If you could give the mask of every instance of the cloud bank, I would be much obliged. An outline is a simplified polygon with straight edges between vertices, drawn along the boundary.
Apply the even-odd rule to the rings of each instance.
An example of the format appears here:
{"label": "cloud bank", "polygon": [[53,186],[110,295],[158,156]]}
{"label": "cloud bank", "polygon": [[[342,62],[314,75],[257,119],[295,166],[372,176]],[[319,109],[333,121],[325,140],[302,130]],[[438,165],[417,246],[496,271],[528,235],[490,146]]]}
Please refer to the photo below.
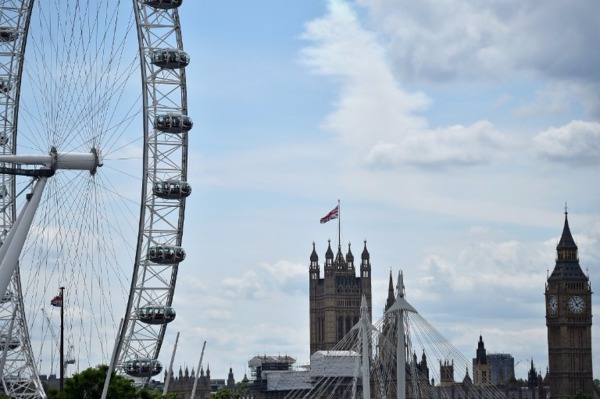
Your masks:
{"label": "cloud bank", "polygon": [[567,125],[556,128],[550,128],[535,136],[533,140],[538,155],[550,161],[555,162],[563,163],[574,166],[600,165],[600,123],[576,120],[571,122]]}
{"label": "cloud bank", "polygon": [[339,80],[341,87],[340,98],[325,123],[325,128],[335,133],[340,141],[352,150],[352,157],[363,153],[362,159],[364,166],[388,168],[408,165],[429,169],[487,164],[500,157],[510,146],[510,139],[504,134],[497,131],[489,121],[482,120],[467,126],[458,125],[433,129],[429,127],[428,120],[419,114],[430,106],[431,100],[422,92],[410,92],[403,88],[395,76],[387,51],[374,34],[363,28],[354,9],[344,1],[332,0],[329,4],[329,15],[308,24],[303,38],[312,43],[302,51],[302,59],[314,72],[334,77]]}

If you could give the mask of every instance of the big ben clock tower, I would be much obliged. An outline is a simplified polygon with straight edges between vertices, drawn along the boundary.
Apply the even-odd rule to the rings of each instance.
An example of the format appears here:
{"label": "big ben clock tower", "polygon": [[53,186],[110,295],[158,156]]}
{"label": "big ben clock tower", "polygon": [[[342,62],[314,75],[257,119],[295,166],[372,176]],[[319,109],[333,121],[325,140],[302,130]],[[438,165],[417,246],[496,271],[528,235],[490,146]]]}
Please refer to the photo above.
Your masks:
{"label": "big ben clock tower", "polygon": [[565,210],[565,220],[562,235],[557,247],[557,254],[555,267],[547,281],[545,293],[546,307],[546,320],[548,339],[549,372],[550,394],[551,398],[573,396],[580,392],[586,395],[593,396],[592,351],[591,330],[592,324],[591,291],[588,277],[584,274],[579,264],[578,250],[569,228],[567,208]]}

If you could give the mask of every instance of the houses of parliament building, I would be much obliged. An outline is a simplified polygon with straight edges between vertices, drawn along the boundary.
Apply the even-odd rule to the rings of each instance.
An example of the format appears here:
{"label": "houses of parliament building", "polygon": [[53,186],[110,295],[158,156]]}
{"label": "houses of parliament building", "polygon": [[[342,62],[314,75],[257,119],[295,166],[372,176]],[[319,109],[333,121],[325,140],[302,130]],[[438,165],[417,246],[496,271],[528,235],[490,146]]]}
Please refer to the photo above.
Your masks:
{"label": "houses of parliament building", "polygon": [[[569,399],[581,394],[589,398],[600,399],[600,391],[594,384],[592,365],[592,293],[588,276],[583,271],[579,263],[578,248],[571,233],[566,210],[563,231],[556,248],[555,265],[545,284],[545,320],[547,328],[548,366],[546,373],[536,370],[532,360],[526,383],[516,381],[514,373],[514,360],[510,354],[487,354],[481,334],[471,366],[456,371],[465,375],[455,380],[454,359],[439,359],[439,382],[430,377],[430,369],[438,365],[423,354],[419,360],[415,352],[406,358],[407,366],[411,362],[418,374],[422,392],[430,392],[423,397],[449,399]],[[311,393],[319,381],[328,381],[333,376],[342,378],[339,387],[343,388],[353,381],[353,374],[346,374],[340,362],[346,355],[353,366],[355,359],[348,355],[335,350],[338,343],[357,323],[361,316],[361,299],[365,298],[368,316],[372,321],[371,258],[365,242],[357,264],[349,244],[345,255],[338,243],[336,255],[329,241],[322,266],[313,242],[309,266],[309,317],[311,366],[300,370],[291,369],[295,359],[287,356],[275,358],[263,356],[257,364],[249,362],[253,380],[244,379],[249,389],[248,395],[242,397],[256,399],[282,399],[294,392],[313,398],[330,397],[334,392],[316,396]],[[390,273],[386,310],[392,306],[396,299]],[[414,390],[407,389],[407,398],[415,399]],[[180,386],[188,381],[180,375]],[[394,385],[389,388],[390,393],[395,389]],[[347,369],[353,373],[354,366]]]}
{"label": "houses of parliament building", "polygon": [[[548,369],[546,375],[538,381],[548,390],[543,394],[551,399],[570,397],[581,394],[594,398],[600,398],[600,393],[594,385],[592,365],[592,293],[588,276],[583,271],[579,263],[578,248],[571,233],[568,218],[568,213],[565,208],[565,216],[562,234],[556,248],[556,259],[554,267],[545,284],[546,321],[548,350]],[[339,244],[335,257],[329,241],[325,257],[322,275],[314,242],[310,257],[309,276],[310,354],[333,349],[338,341],[356,324],[360,317],[360,305],[363,294],[367,300],[369,317],[372,321],[371,280],[371,269],[370,256],[365,242],[359,265],[355,266],[353,255],[349,244],[345,257]],[[478,378],[481,370],[486,370],[487,364],[480,364],[476,366],[474,361],[474,369],[480,370],[473,377]],[[480,380],[473,382],[484,383]]]}
{"label": "houses of parliament building", "polygon": [[369,319],[372,320],[371,269],[370,256],[365,240],[359,267],[359,277],[356,276],[356,269],[352,252],[349,244],[347,253],[344,258],[340,244],[335,258],[331,246],[331,242],[329,242],[323,267],[324,275],[321,279],[319,260],[314,243],[312,252],[310,256],[309,277],[310,329],[310,356],[320,350],[331,350],[350,330],[359,321],[361,299],[364,295],[367,302]]}

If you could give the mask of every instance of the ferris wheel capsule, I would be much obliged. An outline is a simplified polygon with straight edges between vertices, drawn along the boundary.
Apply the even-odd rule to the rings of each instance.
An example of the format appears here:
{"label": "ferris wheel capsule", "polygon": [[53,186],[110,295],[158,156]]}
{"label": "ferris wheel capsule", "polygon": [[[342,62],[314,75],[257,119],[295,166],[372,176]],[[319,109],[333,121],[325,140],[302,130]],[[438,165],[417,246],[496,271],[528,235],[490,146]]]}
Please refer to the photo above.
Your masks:
{"label": "ferris wheel capsule", "polygon": [[3,42],[9,42],[13,41],[18,37],[18,33],[16,32],[14,28],[9,27],[5,26],[0,26],[0,41]]}
{"label": "ferris wheel capsule", "polygon": [[154,128],[160,131],[167,133],[178,133],[187,132],[191,130],[193,126],[192,120],[189,116],[185,115],[177,114],[163,114],[156,117],[154,123]]}
{"label": "ferris wheel capsule", "polygon": [[181,5],[183,0],[144,0],[144,4],[154,8],[161,9],[172,9],[177,8]]}
{"label": "ferris wheel capsule", "polygon": [[161,362],[155,359],[137,359],[133,360],[129,360],[124,362],[124,367],[125,373],[133,377],[144,378],[155,376],[161,373],[163,368]]}
{"label": "ferris wheel capsule", "polygon": [[10,91],[12,87],[11,83],[7,80],[0,78],[0,93],[7,95],[9,91]]}
{"label": "ferris wheel capsule", "polygon": [[155,182],[153,186],[153,194],[159,198],[168,199],[182,199],[188,197],[191,193],[192,189],[190,184],[186,182],[177,180],[171,180],[159,181]]}
{"label": "ferris wheel capsule", "polygon": [[0,296],[0,303],[7,303],[11,301],[12,301],[13,295],[11,291],[7,291],[1,298]]}
{"label": "ferris wheel capsule", "polygon": [[167,69],[174,69],[183,68],[187,66],[190,62],[190,58],[188,54],[182,50],[176,49],[170,49],[156,49],[152,52],[151,57],[151,63],[159,67]]}
{"label": "ferris wheel capsule", "polygon": [[180,262],[185,259],[185,253],[184,249],[178,246],[168,246],[164,245],[162,246],[153,246],[148,249],[148,260],[154,263],[161,264],[175,264]]}
{"label": "ferris wheel capsule", "polygon": [[20,345],[20,341],[18,337],[19,336],[13,336],[9,338],[6,334],[2,334],[1,336],[0,334],[0,349],[2,349],[6,348],[9,350],[13,350],[17,349]]}
{"label": "ferris wheel capsule", "polygon": [[171,322],[175,319],[176,315],[175,309],[169,306],[159,305],[147,305],[136,310],[136,314],[138,319],[142,322],[148,324],[155,325],[159,325],[166,324]]}

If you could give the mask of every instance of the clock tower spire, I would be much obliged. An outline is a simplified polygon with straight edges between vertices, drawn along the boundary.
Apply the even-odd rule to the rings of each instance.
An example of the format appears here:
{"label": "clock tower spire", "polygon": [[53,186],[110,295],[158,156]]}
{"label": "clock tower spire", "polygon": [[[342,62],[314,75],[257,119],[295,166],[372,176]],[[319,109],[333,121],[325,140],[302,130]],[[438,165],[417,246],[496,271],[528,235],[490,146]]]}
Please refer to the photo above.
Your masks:
{"label": "clock tower spire", "polygon": [[592,323],[591,298],[591,290],[588,277],[584,274],[579,264],[578,249],[570,230],[568,219],[568,211],[565,205],[565,220],[561,237],[556,248],[557,253],[555,266],[547,281],[545,290],[546,306],[546,320],[548,339],[550,398],[573,396],[580,392],[586,395],[593,396],[592,355],[591,330]]}

